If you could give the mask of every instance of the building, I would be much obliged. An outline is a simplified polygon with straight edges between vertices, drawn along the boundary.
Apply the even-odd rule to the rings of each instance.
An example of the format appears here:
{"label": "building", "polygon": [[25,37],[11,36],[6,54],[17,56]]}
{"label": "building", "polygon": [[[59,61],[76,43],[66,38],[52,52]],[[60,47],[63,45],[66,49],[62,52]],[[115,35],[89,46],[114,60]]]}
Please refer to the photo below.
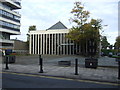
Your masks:
{"label": "building", "polygon": [[10,40],[10,35],[19,35],[20,33],[20,21],[21,15],[15,10],[21,9],[21,4],[20,0],[0,0],[0,49],[13,49],[13,43],[15,42]]}
{"label": "building", "polygon": [[12,41],[14,42],[13,45],[13,51],[17,53],[18,54],[28,54],[28,48],[29,50],[28,45],[28,43],[20,40],[13,39]]}
{"label": "building", "polygon": [[52,26],[46,30],[43,30],[31,31],[28,33],[30,38],[29,43],[29,53],[32,54],[46,54],[55,55],[53,54],[58,55],[73,55],[80,52],[80,48],[79,45],[75,44],[71,39],[70,41],[67,37],[66,39],[66,35],[69,33],[69,29],[59,21],[59,22]]}
{"label": "building", "polygon": [[120,36],[120,0],[118,3],[118,36]]}

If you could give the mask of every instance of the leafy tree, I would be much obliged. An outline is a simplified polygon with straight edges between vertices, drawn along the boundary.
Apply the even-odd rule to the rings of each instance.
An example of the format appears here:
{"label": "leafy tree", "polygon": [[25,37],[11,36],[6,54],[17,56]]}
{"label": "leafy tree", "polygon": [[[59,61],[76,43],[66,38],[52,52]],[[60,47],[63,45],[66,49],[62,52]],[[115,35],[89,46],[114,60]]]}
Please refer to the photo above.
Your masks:
{"label": "leafy tree", "polygon": [[119,35],[116,39],[115,46],[114,44],[115,48],[116,50],[117,48],[117,52],[120,52],[120,37]]}
{"label": "leafy tree", "polygon": [[108,46],[109,48],[110,43],[108,43],[106,35],[105,37],[104,35],[101,39],[101,43],[102,49],[107,49]]}
{"label": "leafy tree", "polygon": [[33,31],[37,30],[36,29],[36,26],[34,25],[30,26],[29,25],[29,29],[28,32]]}
{"label": "leafy tree", "polygon": [[108,48],[112,50],[114,46],[112,45],[107,46],[110,47]]}
{"label": "leafy tree", "polygon": [[71,21],[77,24],[77,26],[76,27],[81,29],[82,30],[81,26],[82,28],[82,24],[83,25],[86,23],[88,18],[89,18],[89,13],[90,15],[89,11],[84,10],[84,8],[81,2],[76,2],[74,3],[75,5],[71,12],[73,15],[72,19],[71,17],[70,20]]}
{"label": "leafy tree", "polygon": [[69,35],[65,36],[68,38],[69,38],[74,41],[78,44],[80,45],[81,49],[82,55],[85,55],[85,53],[88,57],[90,53],[90,49],[93,49],[93,48],[91,48],[89,47],[91,42],[93,46],[91,47],[95,46],[94,47],[95,54],[94,52],[94,56],[98,50],[99,43],[100,39],[99,29],[103,28],[102,27],[101,22],[103,21],[99,19],[95,20],[96,19],[91,19],[88,23],[89,13],[90,15],[89,11],[84,10],[84,8],[81,2],[76,2],[74,3],[75,5],[71,12],[73,15],[73,17],[69,19],[73,22],[77,24],[77,25],[72,27],[70,30]]}
{"label": "leafy tree", "polygon": [[[29,26],[28,32],[32,31],[36,31],[36,25],[31,25],[33,26]],[[28,34],[27,35],[27,42],[26,42],[29,47],[29,38],[30,38]]]}

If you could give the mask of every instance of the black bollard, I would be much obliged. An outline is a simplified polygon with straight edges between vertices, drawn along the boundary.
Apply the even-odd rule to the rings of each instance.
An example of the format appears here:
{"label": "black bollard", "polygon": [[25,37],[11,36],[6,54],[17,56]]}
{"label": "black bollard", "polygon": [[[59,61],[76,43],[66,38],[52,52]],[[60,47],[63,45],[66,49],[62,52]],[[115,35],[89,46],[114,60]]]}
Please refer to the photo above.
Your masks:
{"label": "black bollard", "polygon": [[118,79],[120,79],[120,59],[118,59]]}
{"label": "black bollard", "polygon": [[78,59],[75,59],[75,75],[78,75]]}
{"label": "black bollard", "polygon": [[39,61],[40,69],[39,73],[43,73],[43,58],[42,60],[41,55],[39,55]]}
{"label": "black bollard", "polygon": [[9,56],[5,56],[6,58],[5,57],[6,61],[6,68],[4,69],[8,70],[9,69],[8,64],[9,60]]}

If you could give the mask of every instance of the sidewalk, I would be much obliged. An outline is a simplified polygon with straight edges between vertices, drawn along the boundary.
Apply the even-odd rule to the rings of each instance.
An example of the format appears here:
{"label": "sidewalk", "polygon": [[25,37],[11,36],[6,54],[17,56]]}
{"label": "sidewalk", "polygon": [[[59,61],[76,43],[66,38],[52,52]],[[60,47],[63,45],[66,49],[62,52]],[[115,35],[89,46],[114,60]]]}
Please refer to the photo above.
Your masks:
{"label": "sidewalk", "polygon": [[[38,64],[27,65],[17,64],[9,64],[9,70],[5,70],[5,64],[1,65],[2,67],[2,71],[13,72],[25,73],[29,74],[33,74],[44,75],[51,76],[62,77],[67,78],[78,79],[93,80],[98,81],[109,82],[113,82],[118,83],[120,80],[116,79],[118,78],[118,67],[116,67],[118,65],[112,65],[113,67],[101,67],[101,64],[97,69],[85,68],[83,64],[80,64],[79,67],[79,75],[75,75],[75,68],[73,63],[71,66],[67,67],[65,67],[57,65],[57,61],[61,60],[61,59],[63,60],[63,57],[58,58],[60,59],[57,58],[54,62],[52,57],[52,60],[46,61],[44,61],[43,68],[44,73],[39,73],[40,68]],[[67,58],[68,57],[64,58],[64,59],[68,59],[67,60],[71,57]],[[104,64],[103,66],[105,66],[105,61]],[[110,66],[111,66],[111,64],[109,64]],[[53,62],[55,63],[52,63]]]}

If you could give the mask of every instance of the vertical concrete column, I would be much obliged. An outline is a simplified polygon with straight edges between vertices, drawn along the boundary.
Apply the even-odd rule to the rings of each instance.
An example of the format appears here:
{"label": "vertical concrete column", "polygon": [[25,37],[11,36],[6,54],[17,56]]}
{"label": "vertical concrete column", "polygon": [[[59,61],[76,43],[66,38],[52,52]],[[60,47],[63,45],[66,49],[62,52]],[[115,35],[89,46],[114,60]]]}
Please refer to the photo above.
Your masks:
{"label": "vertical concrete column", "polygon": [[[63,35],[63,43],[65,44],[65,32]],[[63,47],[63,53],[65,56],[65,46],[64,44]]]}
{"label": "vertical concrete column", "polygon": [[54,39],[54,49],[55,53],[53,54],[56,54],[56,34],[55,32]]}
{"label": "vertical concrete column", "polygon": [[48,34],[46,34],[46,55],[47,53],[47,49],[48,51],[47,44],[48,46],[47,42]]}
{"label": "vertical concrete column", "polygon": [[31,40],[31,36],[33,35],[30,34],[29,46],[29,54],[31,54],[31,48],[32,50],[31,44],[32,44]]}
{"label": "vertical concrete column", "polygon": [[54,51],[53,42],[53,33],[52,36],[52,44],[51,42],[52,48],[52,56]]}
{"label": "vertical concrete column", "polygon": [[69,41],[67,37],[66,42],[67,40],[66,51],[68,56],[68,52],[69,46],[68,48],[69,44]]}
{"label": "vertical concrete column", "polygon": [[50,40],[50,33],[49,36],[49,55],[50,53],[50,47],[51,49],[50,45],[51,47],[50,43],[51,45]]}
{"label": "vertical concrete column", "polygon": [[43,34],[43,48],[42,46],[43,50],[43,54],[45,54],[45,34]]}
{"label": "vertical concrete column", "polygon": [[38,36],[38,54],[40,54],[40,47],[39,49],[40,45],[40,43],[39,40],[40,42],[39,37],[39,33]]}
{"label": "vertical concrete column", "polygon": [[[65,45],[66,43],[65,48],[65,55],[67,55],[67,45],[68,41],[67,43],[67,38],[65,38]],[[65,37],[67,34],[68,33],[65,33]]]}
{"label": "vertical concrete column", "polygon": [[58,46],[57,47],[57,53],[59,56],[60,49],[59,51],[60,44],[59,40],[60,42],[59,34],[58,32],[57,37],[58,40],[57,41]]}
{"label": "vertical concrete column", "polygon": [[41,54],[41,34],[39,34],[39,54]]}
{"label": "vertical concrete column", "polygon": [[37,54],[37,34],[35,34],[35,54]]}
{"label": "vertical concrete column", "polygon": [[33,55],[34,53],[34,33],[33,35]]}
{"label": "vertical concrete column", "polygon": [[42,55],[44,53],[42,52],[43,50],[43,45],[42,41],[44,41],[42,39],[43,37],[41,33],[41,45],[40,43],[41,47],[41,51],[40,49]]}
{"label": "vertical concrete column", "polygon": [[64,53],[62,53],[62,46],[63,48],[62,44],[62,40],[63,42],[62,37],[62,32],[60,35],[60,46],[61,44],[60,49],[60,55]]}

